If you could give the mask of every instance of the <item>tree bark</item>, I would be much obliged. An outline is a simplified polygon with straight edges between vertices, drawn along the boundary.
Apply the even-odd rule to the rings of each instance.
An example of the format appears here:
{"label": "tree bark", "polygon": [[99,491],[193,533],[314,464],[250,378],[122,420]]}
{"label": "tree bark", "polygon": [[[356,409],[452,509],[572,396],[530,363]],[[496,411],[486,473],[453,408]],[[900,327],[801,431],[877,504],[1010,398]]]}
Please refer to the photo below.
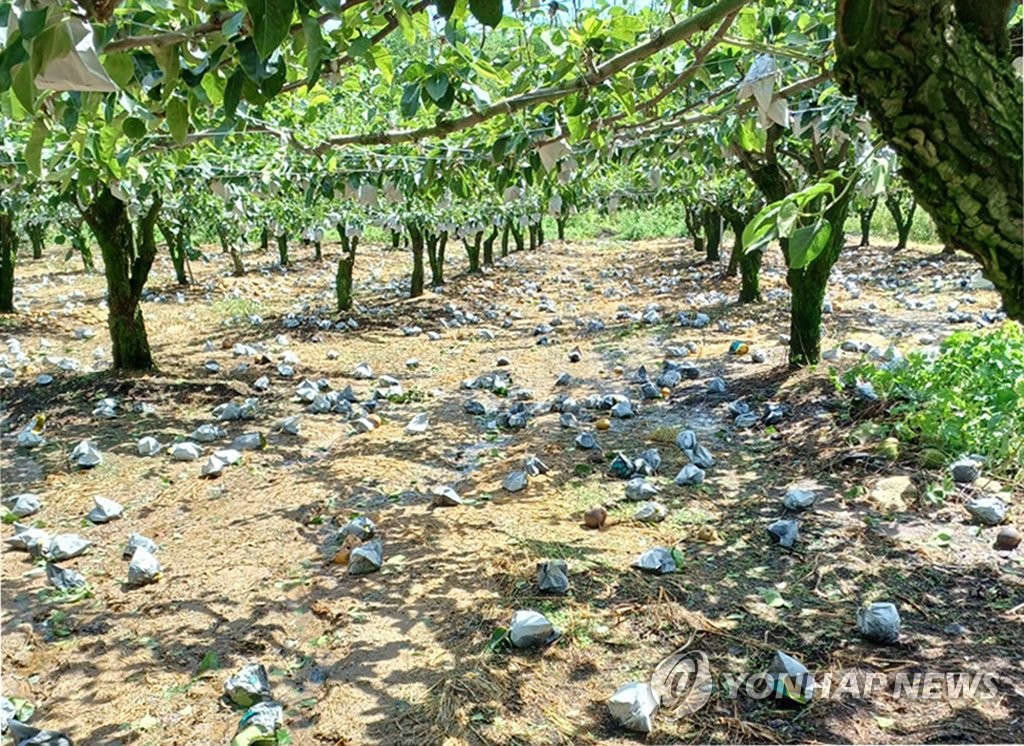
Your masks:
{"label": "tree bark", "polygon": [[545,237],[543,223],[543,217],[537,224],[536,232],[537,234],[537,247],[542,248],[545,242]]}
{"label": "tree bark", "polygon": [[184,286],[189,284],[185,264],[187,255],[185,246],[187,242],[183,230],[176,231],[162,221],[158,221],[157,225],[168,247],[178,284]]}
{"label": "tree bark", "polygon": [[137,241],[125,204],[113,195],[107,186],[101,191],[84,212],[84,219],[93,232],[103,255],[108,294],[108,326],[111,337],[114,370],[141,371],[153,368],[153,362],[139,300],[156,254],[155,227],[161,205],[160,195],[155,195],[150,209],[139,218]]}
{"label": "tree bark", "polygon": [[897,239],[896,250],[906,249],[917,203],[912,193],[910,195],[905,207],[901,200],[901,195],[897,192],[886,196],[886,206],[892,217],[897,231]]}
{"label": "tree bark", "polygon": [[560,216],[556,219],[557,237],[559,241],[565,241],[565,236],[566,218]]}
{"label": "tree bark", "polygon": [[512,228],[511,220],[507,220],[503,228],[501,240],[501,257],[507,257],[509,252],[509,240]]}
{"label": "tree bark", "polygon": [[524,237],[520,226],[515,222],[510,223],[512,237],[515,244],[515,251],[520,252],[524,250]]}
{"label": "tree bark", "polygon": [[694,250],[698,253],[704,253],[705,240],[703,234],[703,222],[701,212],[697,207],[686,207],[684,210],[684,219],[693,242],[694,246]]}
{"label": "tree bark", "polygon": [[338,311],[349,311],[352,306],[353,282],[353,273],[358,243],[358,237],[354,236],[350,238],[346,234],[344,225],[338,226],[342,248],[342,252],[338,262],[335,285]]}
{"label": "tree bark", "polygon": [[265,226],[261,229],[260,236],[260,250],[265,251],[269,249],[269,229]]}
{"label": "tree bark", "polygon": [[240,251],[235,241],[233,241],[227,229],[224,225],[218,223],[216,229],[223,251],[229,254],[233,264],[232,276],[237,277],[244,276],[245,270]]}
{"label": "tree bark", "polygon": [[527,226],[528,236],[528,242],[529,250],[532,251],[536,249],[538,245],[537,238],[537,229],[536,224],[531,224]]}
{"label": "tree bark", "polygon": [[410,292],[410,297],[417,297],[422,296],[424,288],[424,266],[423,262],[424,246],[424,240],[423,233],[415,223],[410,222],[407,226],[413,257],[413,268],[411,277]]}
{"label": "tree bark", "polygon": [[704,208],[702,215],[702,219],[706,241],[706,262],[713,263],[720,261],[720,245],[722,232],[721,223],[721,216],[718,210],[709,206]]}
{"label": "tree bark", "polygon": [[761,206],[759,202],[750,206],[747,211],[742,211],[734,207],[723,207],[722,211],[734,233],[734,244],[730,260],[730,268],[735,263],[740,272],[741,278],[741,287],[738,300],[741,303],[751,303],[760,302],[761,298],[759,283],[759,276],[763,252],[757,251],[748,253],[744,251],[742,236],[746,226],[759,211]]}
{"label": "tree bark", "polygon": [[14,225],[13,211],[4,208],[0,213],[0,313],[14,313],[15,309],[13,300],[14,274],[18,242],[18,238]]}
{"label": "tree bark", "polygon": [[480,258],[483,236],[482,232],[474,234],[472,242],[463,237],[463,243],[466,251],[469,264],[468,274],[478,274],[480,271]]}
{"label": "tree bark", "polygon": [[483,242],[483,264],[486,266],[493,266],[494,261],[493,250],[494,243],[498,235],[499,230],[497,226],[492,226],[491,232]]}
{"label": "tree bark", "polygon": [[279,254],[279,264],[281,267],[285,267],[289,266],[288,236],[285,232],[276,237],[277,246]]}
{"label": "tree bark", "polygon": [[870,245],[870,236],[872,219],[877,207],[878,201],[878,197],[873,197],[867,206],[858,210],[859,223],[861,236],[859,246],[865,247]]}
{"label": "tree bark", "polygon": [[900,154],[902,176],[908,181],[917,200],[931,216],[945,244],[966,251],[981,264],[983,274],[999,290],[1008,316],[1024,322],[1024,157],[1021,146],[1024,129],[1024,93],[1008,52],[1007,0],[996,2],[924,0],[838,0],[835,74],[844,91],[856,94],[887,141]]}
{"label": "tree bark", "polygon": [[843,185],[837,184],[837,191],[841,193],[824,213],[824,217],[832,227],[828,244],[819,256],[803,269],[790,268],[787,272],[787,282],[791,291],[789,366],[795,368],[817,364],[821,359],[821,326],[822,308],[826,287],[833,268],[845,244],[844,226],[849,210],[851,197],[849,193],[841,190]]}
{"label": "tree bark", "polygon": [[32,248],[32,259],[39,260],[43,258],[43,253],[45,245],[46,231],[47,225],[44,223],[32,222],[26,228]]}
{"label": "tree bark", "polygon": [[444,283],[443,270],[445,249],[448,237],[447,231],[436,234],[431,231],[426,231],[424,237],[427,253],[427,257],[431,272],[431,286],[435,288],[442,286]]}

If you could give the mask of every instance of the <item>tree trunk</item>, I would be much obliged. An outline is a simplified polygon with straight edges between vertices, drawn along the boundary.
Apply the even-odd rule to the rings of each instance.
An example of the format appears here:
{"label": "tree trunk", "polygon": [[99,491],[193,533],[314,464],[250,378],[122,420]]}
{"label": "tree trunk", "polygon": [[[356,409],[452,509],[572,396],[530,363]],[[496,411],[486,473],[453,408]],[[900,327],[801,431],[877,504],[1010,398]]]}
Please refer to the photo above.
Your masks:
{"label": "tree trunk", "polygon": [[688,207],[684,209],[684,217],[686,225],[693,242],[696,253],[704,253],[705,247],[705,242],[703,234],[703,223],[700,210],[694,207]]}
{"label": "tree trunk", "polygon": [[32,247],[32,259],[39,260],[43,258],[43,252],[45,244],[46,230],[46,223],[32,223],[25,227]]}
{"label": "tree trunk", "polygon": [[480,257],[483,234],[480,232],[474,235],[472,242],[463,237],[463,243],[466,251],[469,264],[468,274],[478,274],[480,271]]}
{"label": "tree trunk", "polygon": [[[823,213],[831,228],[830,240],[821,254],[803,269],[790,268],[787,272],[787,283],[791,290],[791,317],[789,353],[789,367],[796,368],[819,363],[821,358],[821,327],[822,305],[828,280],[845,243],[844,224],[849,211],[850,194],[840,192],[834,203]],[[835,187],[840,191],[842,184]]]}
{"label": "tree trunk", "polygon": [[168,247],[178,284],[184,286],[189,285],[185,264],[187,255],[185,246],[186,242],[183,231],[176,232],[163,222],[158,222],[158,227]]}
{"label": "tree trunk", "polygon": [[346,234],[343,225],[338,228],[341,239],[342,251],[338,264],[336,276],[336,292],[338,311],[347,311],[351,309],[352,303],[353,279],[353,272],[358,242],[358,237],[354,236],[350,239]]}
{"label": "tree trunk", "polygon": [[[748,253],[744,251],[742,236],[746,226],[761,209],[760,201],[750,205],[745,212],[734,207],[723,207],[722,211],[734,234],[734,243],[730,258],[730,269],[735,264],[741,275],[741,286],[738,302],[743,303],[751,303],[760,302],[759,273],[764,252],[758,251]],[[733,276],[727,272],[727,276]]]}
{"label": "tree trunk", "polygon": [[918,202],[928,211],[944,244],[967,251],[981,264],[983,274],[999,290],[1008,316],[1024,322],[1024,157],[1021,146],[1024,123],[1024,94],[1010,54],[1007,27],[1010,0],[940,2],[936,0],[838,0],[835,76],[845,91],[856,94],[887,141],[901,157],[901,175],[908,181]]}
{"label": "tree trunk", "polygon": [[401,237],[401,233],[395,230],[391,230],[391,249],[397,249],[400,247]]}
{"label": "tree trunk", "polygon": [[242,261],[241,253],[235,241],[232,240],[226,229],[223,225],[218,224],[216,229],[223,251],[229,254],[233,264],[232,276],[237,277],[244,276],[245,272],[244,265]]}
{"label": "tree trunk", "polygon": [[898,193],[886,195],[886,206],[892,217],[897,231],[897,239],[896,250],[901,250],[906,248],[916,209],[916,201],[913,196],[909,194],[909,200],[905,210]]}
{"label": "tree trunk", "polygon": [[77,250],[81,256],[83,264],[83,270],[85,274],[92,274],[95,270],[92,253],[87,238],[83,235],[80,223],[69,229],[69,240],[73,250]]}
{"label": "tree trunk", "polygon": [[318,262],[322,261],[323,256],[322,253],[322,243],[318,240],[313,240],[314,252],[314,260]]}
{"label": "tree trunk", "polygon": [[556,219],[557,237],[559,241],[565,241],[565,235],[566,219],[560,216]]}
{"label": "tree trunk", "polygon": [[14,278],[14,272],[18,242],[18,238],[14,225],[13,210],[3,209],[0,213],[0,313],[14,313],[15,309],[13,300]]}
{"label": "tree trunk", "polygon": [[712,207],[707,207],[703,212],[702,218],[706,240],[706,261],[709,263],[717,263],[720,259],[720,246],[722,230],[721,225],[721,216],[718,210]]}
{"label": "tree trunk", "polygon": [[277,246],[279,254],[279,265],[286,268],[289,264],[288,241],[288,235],[284,233],[276,237]]}
{"label": "tree trunk", "polygon": [[501,257],[507,257],[509,252],[509,240],[511,232],[511,221],[507,221],[502,231],[501,246]]}
{"label": "tree trunk", "polygon": [[532,251],[536,249],[538,245],[537,238],[537,228],[535,224],[531,224],[527,226],[528,236],[528,242],[529,250]]}
{"label": "tree trunk", "polygon": [[493,254],[493,247],[499,232],[498,226],[492,226],[491,232],[483,242],[483,264],[486,266],[493,266],[494,259]]}
{"label": "tree trunk", "polygon": [[121,371],[139,371],[152,369],[153,362],[139,301],[156,253],[155,225],[161,206],[159,195],[155,195],[150,210],[140,217],[137,242],[125,204],[105,187],[83,213],[85,220],[92,230],[103,254],[108,295],[108,325],[111,337],[114,369]]}
{"label": "tree trunk", "polygon": [[523,233],[520,226],[514,222],[511,225],[511,231],[513,240],[515,244],[515,251],[520,252],[524,250],[524,240]]}
{"label": "tree trunk", "polygon": [[265,225],[260,232],[260,250],[265,251],[269,249],[269,230]]}
{"label": "tree trunk", "polygon": [[428,261],[431,272],[431,287],[436,288],[442,286],[444,282],[443,274],[444,254],[448,236],[447,232],[442,232],[439,234],[435,234],[431,231],[427,231],[424,239],[426,247]]}
{"label": "tree trunk", "polygon": [[410,241],[413,257],[413,267],[411,279],[410,296],[414,298],[422,295],[424,288],[424,266],[423,262],[424,246],[424,238],[423,233],[418,226],[413,223],[409,223],[407,229],[409,233]]}
{"label": "tree trunk", "polygon": [[537,224],[537,245],[542,248],[545,242],[545,237],[543,223],[543,217]]}
{"label": "tree trunk", "polygon": [[878,204],[878,197],[873,197],[867,207],[858,210],[858,214],[861,236],[859,246],[865,247],[870,245],[870,236],[872,219]]}

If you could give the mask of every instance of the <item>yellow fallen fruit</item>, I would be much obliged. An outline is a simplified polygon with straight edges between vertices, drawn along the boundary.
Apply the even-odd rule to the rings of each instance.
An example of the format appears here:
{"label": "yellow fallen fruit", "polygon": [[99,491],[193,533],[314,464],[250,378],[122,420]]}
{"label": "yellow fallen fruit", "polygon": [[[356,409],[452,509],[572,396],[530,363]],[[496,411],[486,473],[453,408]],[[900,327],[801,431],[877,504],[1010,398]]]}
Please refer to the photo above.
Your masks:
{"label": "yellow fallen fruit", "polygon": [[375,427],[380,427],[382,423],[380,416],[374,413],[375,414],[371,414],[366,418],[373,423]]}
{"label": "yellow fallen fruit", "polygon": [[671,395],[671,390],[667,387],[662,387],[660,391],[663,398],[667,398]]}
{"label": "yellow fallen fruit", "polygon": [[611,423],[608,418],[602,418],[597,420],[595,424],[596,429],[602,431],[610,429]]}

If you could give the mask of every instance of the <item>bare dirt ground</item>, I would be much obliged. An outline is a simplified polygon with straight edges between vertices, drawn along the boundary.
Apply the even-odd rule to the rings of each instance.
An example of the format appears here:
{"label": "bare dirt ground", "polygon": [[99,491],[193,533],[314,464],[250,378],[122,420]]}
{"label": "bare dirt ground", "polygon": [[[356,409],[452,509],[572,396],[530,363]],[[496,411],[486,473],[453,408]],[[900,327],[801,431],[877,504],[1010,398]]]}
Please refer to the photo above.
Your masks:
{"label": "bare dirt ground", "polygon": [[[405,301],[396,283],[407,276],[408,254],[369,247],[357,259],[358,331],[283,328],[286,314],[331,313],[333,265],[301,257],[284,273],[266,255],[248,255],[249,276],[230,279],[224,257],[193,265],[197,284],[183,291],[170,284],[170,262],[160,259],[150,279],[158,299],[143,305],[159,373],[134,378],[55,372],[44,356],[70,356],[91,368],[94,348],[107,348],[102,276],[84,276],[56,260],[20,263],[17,286],[30,311],[0,322],[3,338],[16,337],[39,366],[4,389],[3,493],[36,491],[46,504],[36,517],[51,532],[81,532],[95,544],[69,563],[91,582],[92,597],[62,604],[47,596],[45,574],[26,554],[4,549],[2,579],[2,690],[36,705],[35,723],[68,731],[78,744],[225,744],[241,716],[222,700],[224,678],[249,660],[266,664],[294,744],[837,742],[1021,742],[1024,729],[1021,556],[993,550],[994,529],[972,527],[956,493],[939,506],[924,500],[925,487],[943,475],[920,472],[910,459],[886,462],[844,459],[858,449],[846,394],[837,392],[826,367],[849,365],[858,355],[793,375],[785,367],[788,324],[778,257],[766,257],[762,305],[714,304],[716,291],[734,299],[738,287],[678,242],[624,243],[571,243],[511,256],[486,276],[466,277],[454,249],[445,292]],[[604,701],[625,681],[646,681],[658,661],[683,645],[708,653],[715,676],[763,671],[777,648],[793,653],[814,673],[991,672],[999,686],[996,698],[927,699],[835,696],[796,710],[719,692],[701,711],[643,737],[621,730],[608,716]],[[999,307],[995,293],[960,289],[975,266],[920,246],[896,255],[883,248],[847,249],[830,292],[835,311],[825,317],[827,348],[849,338],[914,350],[923,334],[940,336],[963,327],[946,323],[946,304],[969,294],[974,312]],[[670,516],[660,525],[635,522],[621,482],[572,444],[576,431],[560,428],[557,413],[533,418],[525,430],[495,431],[462,410],[469,396],[507,404],[492,394],[461,390],[460,381],[490,371],[504,354],[513,383],[549,400],[558,373],[570,371],[572,396],[625,392],[637,401],[638,415],[596,435],[607,456],[656,446],[664,461],[658,483]],[[212,482],[199,479],[199,464],[137,456],[134,442],[146,434],[168,443],[210,420],[214,405],[255,395],[262,401],[258,420],[228,423],[224,445],[241,432],[266,432],[269,444]],[[368,396],[376,384],[350,377],[359,361],[401,380],[407,400],[381,407],[382,427],[359,436],[337,415],[304,414],[292,391],[304,376]],[[383,541],[385,565],[379,574],[353,578],[331,561],[337,529],[355,514],[371,516]],[[666,347],[691,341],[701,374],[658,402],[641,402],[629,377],[639,364],[658,370]],[[537,608],[565,632],[556,644],[538,653],[490,652],[487,639],[519,608]],[[791,552],[770,543],[765,532],[788,485],[811,481],[825,496],[801,521],[801,540]],[[853,626],[859,605],[888,599],[900,606],[904,637],[892,648],[863,642]],[[130,530],[155,539],[165,571],[156,585],[130,590],[121,551]],[[683,426],[694,428],[718,460],[703,486],[677,488],[671,479],[686,460],[673,441]],[[793,412],[773,428],[736,431],[725,406],[738,397],[789,404]],[[679,548],[686,562],[675,575],[648,577],[629,567],[641,550],[657,545]],[[264,342],[275,361],[287,349],[300,356],[295,380],[281,379],[273,365],[232,357],[231,344]],[[534,588],[538,561],[566,558],[572,586],[566,597],[540,596]],[[552,468],[515,495],[501,490],[501,479],[535,454]],[[28,453],[16,448],[13,433],[36,411],[47,414],[46,445]],[[124,518],[98,527],[82,521],[97,494],[125,504]],[[66,455],[85,436],[101,449],[105,462],[88,472],[71,469]],[[429,487],[453,484],[470,504],[431,509]],[[665,323],[648,325],[615,318],[620,305],[640,312],[658,303]],[[599,532],[582,526],[582,511],[598,502],[609,505],[609,525]],[[764,364],[726,354],[731,340],[747,340],[768,354]],[[706,310],[714,321],[703,331],[678,327],[676,312]],[[481,324],[444,329],[448,304],[480,316]],[[276,418],[302,413],[301,436],[269,432]],[[90,411],[106,395],[122,403],[118,419],[97,419]],[[561,316],[549,346],[535,345],[534,326]],[[408,436],[404,426],[418,412],[430,413],[428,433]],[[1019,521],[1022,494],[1011,485],[986,485],[1005,492]],[[727,379],[726,394],[707,394],[706,380],[717,374]],[[442,335],[437,341],[401,333],[411,323]],[[575,319],[602,318],[606,330],[588,333]],[[937,310],[908,310],[903,297],[937,303]],[[265,373],[273,383],[259,395],[249,385]],[[56,375],[49,387],[32,382],[43,369]],[[73,330],[94,327],[94,340],[76,340]],[[153,415],[132,412],[139,401],[155,405]],[[583,351],[581,363],[566,360],[575,344]],[[221,362],[220,374],[203,370],[208,359]]]}

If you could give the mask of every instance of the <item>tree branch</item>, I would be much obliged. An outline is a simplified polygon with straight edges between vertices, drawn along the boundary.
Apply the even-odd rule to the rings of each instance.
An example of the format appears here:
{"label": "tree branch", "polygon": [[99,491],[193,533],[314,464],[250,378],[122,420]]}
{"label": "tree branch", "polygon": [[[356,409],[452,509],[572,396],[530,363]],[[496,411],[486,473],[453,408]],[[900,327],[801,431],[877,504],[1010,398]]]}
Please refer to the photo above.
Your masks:
{"label": "tree branch", "polygon": [[736,11],[752,0],[720,0],[718,3],[670,27],[647,41],[627,50],[597,66],[591,71],[558,85],[542,88],[517,96],[504,99],[484,109],[453,120],[439,119],[435,125],[411,129],[377,133],[344,135],[333,137],[313,148],[318,155],[333,148],[348,145],[379,145],[411,142],[433,137],[443,138],[455,132],[471,128],[494,117],[514,113],[537,103],[557,100],[577,91],[598,85],[614,75],[666,48],[709,28],[725,16]]}

